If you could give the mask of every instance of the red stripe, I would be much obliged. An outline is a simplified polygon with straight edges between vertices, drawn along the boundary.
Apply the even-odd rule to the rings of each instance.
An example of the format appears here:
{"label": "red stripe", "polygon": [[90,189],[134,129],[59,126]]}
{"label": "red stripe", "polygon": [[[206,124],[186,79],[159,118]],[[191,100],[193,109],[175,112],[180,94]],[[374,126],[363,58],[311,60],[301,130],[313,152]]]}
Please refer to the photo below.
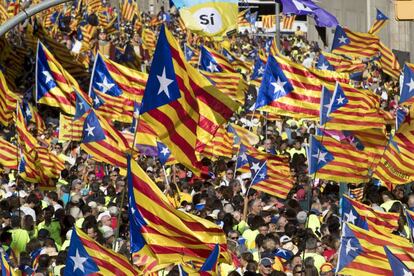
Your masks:
{"label": "red stripe", "polygon": [[[155,120],[156,120],[162,124],[168,128],[165,129],[167,130],[169,139],[186,154],[192,164],[196,164],[197,160],[194,154],[194,147],[188,143],[188,141],[178,133],[174,127],[168,127],[166,126],[173,126],[175,125],[173,121],[169,118],[167,114],[164,113],[157,109],[154,109],[146,113],[150,116]],[[196,136],[195,130],[193,130],[194,132],[187,133]],[[143,114],[143,115],[145,119],[145,114]]]}

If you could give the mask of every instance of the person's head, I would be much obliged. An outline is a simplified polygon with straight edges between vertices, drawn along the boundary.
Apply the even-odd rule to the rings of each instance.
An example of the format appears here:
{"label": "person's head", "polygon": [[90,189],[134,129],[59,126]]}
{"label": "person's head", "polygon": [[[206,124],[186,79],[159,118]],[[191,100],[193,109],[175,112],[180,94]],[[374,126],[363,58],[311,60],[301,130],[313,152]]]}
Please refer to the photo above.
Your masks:
{"label": "person's head", "polygon": [[53,206],[49,206],[45,208],[44,208],[43,212],[45,221],[50,223],[52,218],[53,218],[54,212],[54,208]]}
{"label": "person's head", "polygon": [[394,197],[392,193],[388,191],[385,191],[381,193],[382,198],[383,202],[386,202],[394,199]]}
{"label": "person's head", "polygon": [[305,271],[303,266],[301,265],[303,264],[297,264],[299,265],[295,265],[292,270],[292,275],[295,276],[303,276],[305,275]]}
{"label": "person's head", "polygon": [[311,252],[315,252],[317,247],[317,239],[313,237],[309,237],[306,241],[306,251]]}
{"label": "person's head", "polygon": [[86,230],[87,234],[90,238],[95,239],[98,237],[98,230],[99,232],[97,225],[89,225],[91,226],[87,226]]}
{"label": "person's head", "polygon": [[254,199],[256,200],[252,200],[249,204],[249,209],[250,213],[255,214],[259,214],[261,210],[261,200],[259,199]]}
{"label": "person's head", "polygon": [[278,220],[277,223],[278,230],[279,229],[284,229],[284,228],[288,223],[288,222],[287,218],[283,215],[281,215]]}
{"label": "person's head", "polygon": [[408,195],[407,204],[409,208],[413,208],[414,206],[414,193],[411,193]]}
{"label": "person's head", "polygon": [[61,143],[57,143],[54,145],[54,149],[57,155],[59,155],[62,151],[63,148]]}
{"label": "person's head", "polygon": [[290,266],[292,269],[293,272],[293,268],[294,268],[299,265],[300,266],[302,266],[302,259],[300,255],[295,255],[290,261]]}
{"label": "person's head", "polygon": [[249,262],[253,262],[254,260],[253,254],[250,252],[243,252],[241,255],[240,261],[242,266],[242,267],[246,267]]}
{"label": "person's head", "polygon": [[273,269],[272,270],[272,266],[274,262],[271,258],[265,257],[267,258],[262,258],[259,263],[259,273],[262,275],[270,275]]}
{"label": "person's head", "polygon": [[47,197],[49,198],[51,203],[54,204],[58,201],[58,196],[56,192],[54,191],[50,191],[52,192],[49,192]]}
{"label": "person's head", "polygon": [[111,217],[110,213],[108,211],[101,213],[98,217],[98,221],[100,221],[103,226],[106,226],[111,227],[112,224]]}
{"label": "person's head", "polygon": [[263,145],[266,151],[270,150],[272,147],[272,140],[270,139],[265,139]]}
{"label": "person's head", "polygon": [[231,169],[227,169],[226,172],[226,179],[229,181],[233,179],[234,175],[234,171]]}

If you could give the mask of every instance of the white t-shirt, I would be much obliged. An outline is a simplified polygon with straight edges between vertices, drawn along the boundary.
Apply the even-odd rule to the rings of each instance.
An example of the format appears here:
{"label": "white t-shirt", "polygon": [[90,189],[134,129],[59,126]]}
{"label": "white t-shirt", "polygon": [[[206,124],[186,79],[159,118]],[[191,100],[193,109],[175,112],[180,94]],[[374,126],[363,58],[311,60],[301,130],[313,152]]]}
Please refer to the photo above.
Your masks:
{"label": "white t-shirt", "polygon": [[31,215],[33,219],[35,223],[36,221],[36,214],[34,210],[28,206],[23,205],[23,206],[20,207],[20,210],[26,215]]}

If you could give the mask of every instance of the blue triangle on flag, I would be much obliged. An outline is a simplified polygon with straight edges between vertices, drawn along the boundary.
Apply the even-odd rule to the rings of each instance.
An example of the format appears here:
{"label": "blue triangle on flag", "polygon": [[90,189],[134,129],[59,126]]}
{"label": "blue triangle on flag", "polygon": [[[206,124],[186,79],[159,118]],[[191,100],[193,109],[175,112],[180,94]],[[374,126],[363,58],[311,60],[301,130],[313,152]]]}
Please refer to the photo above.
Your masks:
{"label": "blue triangle on flag", "polygon": [[79,237],[75,228],[73,228],[71,237],[70,244],[66,260],[66,264],[64,272],[64,275],[71,275],[80,276],[87,275],[100,271],[95,261],[91,257],[86,250]]}
{"label": "blue triangle on flag", "polygon": [[158,157],[161,164],[164,166],[171,154],[170,150],[168,148],[164,143],[157,141]]}
{"label": "blue triangle on flag", "polygon": [[200,269],[200,273],[201,272],[215,271],[215,267],[217,263],[219,255],[219,246],[217,243],[208,257],[205,262]]}
{"label": "blue triangle on flag", "polygon": [[286,76],[276,60],[273,56],[269,56],[266,66],[262,81],[260,86],[257,98],[255,109],[265,106],[278,99],[285,96],[289,93],[293,91],[293,87]]}
{"label": "blue triangle on flag", "polygon": [[95,90],[105,94],[117,97],[122,95],[122,91],[114,80],[110,74],[106,65],[101,55],[98,52],[95,62],[92,73],[90,90],[96,89]]}
{"label": "blue triangle on flag", "polygon": [[334,68],[329,62],[323,54],[320,54],[318,60],[316,67],[320,70],[327,70],[334,71]]}
{"label": "blue triangle on flag", "polygon": [[309,160],[309,173],[312,174],[316,173],[319,170],[334,159],[333,155],[313,136],[311,136],[310,147],[309,151],[310,150],[308,158]]}
{"label": "blue triangle on flag", "polygon": [[352,224],[366,230],[369,230],[367,222],[361,217],[350,201],[347,197],[342,197],[341,203],[342,221],[348,223]]}
{"label": "blue triangle on flag", "polygon": [[320,125],[323,125],[331,119],[328,115],[328,113],[330,105],[332,98],[332,92],[324,86],[323,85],[322,89],[320,105]]}
{"label": "blue triangle on flag", "polygon": [[83,130],[83,136],[82,143],[98,142],[104,140],[105,138],[105,133],[94,111],[92,109],[85,120]]}
{"label": "blue triangle on flag", "polygon": [[36,64],[36,100],[39,100],[53,88],[58,87],[54,77],[47,60],[47,57],[44,49],[44,45],[39,42],[37,47]]}
{"label": "blue triangle on flag", "polygon": [[400,104],[405,102],[412,98],[414,95],[414,70],[409,67],[410,66],[404,65],[403,74],[403,81],[401,87],[400,98],[399,102]]}
{"label": "blue triangle on flag", "polygon": [[247,155],[247,156],[249,162],[251,174],[252,184],[253,185],[265,180],[268,179],[266,160],[259,160],[249,155]]}
{"label": "blue triangle on flag", "polygon": [[337,81],[335,88],[332,98],[330,106],[328,112],[328,116],[347,104],[349,101],[344,92],[342,88]]}
{"label": "blue triangle on flag", "polygon": [[340,25],[337,25],[334,37],[333,39],[332,50],[334,50],[350,43],[350,40],[345,31]]}
{"label": "blue triangle on flag", "polygon": [[217,72],[222,72],[223,70],[217,62],[209,51],[203,46],[201,46],[200,49],[200,60],[199,69],[202,70],[207,71],[212,73]]}
{"label": "blue triangle on flag", "polygon": [[384,246],[384,250],[385,252],[393,274],[391,275],[396,276],[407,276],[414,275],[410,272],[412,271],[399,259],[391,252],[387,246]]}
{"label": "blue triangle on flag", "polygon": [[388,20],[389,18],[383,13],[378,9],[376,9],[377,13],[376,16],[376,20]]}
{"label": "blue triangle on flag", "polygon": [[147,83],[144,94],[140,111],[141,114],[145,113],[149,111],[170,103],[180,98],[181,94],[179,89],[173,64],[171,49],[172,46],[170,45],[166,35],[165,26],[162,24],[160,31],[156,49],[154,55]]}
{"label": "blue triangle on flag", "polygon": [[76,109],[74,117],[75,120],[77,120],[81,117],[88,111],[89,111],[91,107],[84,97],[81,96],[79,92],[75,90],[76,98]]}
{"label": "blue triangle on flag", "polygon": [[337,268],[337,272],[339,272],[345,267],[351,263],[355,258],[363,252],[362,247],[359,241],[355,236],[353,232],[346,223],[344,225],[343,223],[343,228],[339,253],[338,263]]}

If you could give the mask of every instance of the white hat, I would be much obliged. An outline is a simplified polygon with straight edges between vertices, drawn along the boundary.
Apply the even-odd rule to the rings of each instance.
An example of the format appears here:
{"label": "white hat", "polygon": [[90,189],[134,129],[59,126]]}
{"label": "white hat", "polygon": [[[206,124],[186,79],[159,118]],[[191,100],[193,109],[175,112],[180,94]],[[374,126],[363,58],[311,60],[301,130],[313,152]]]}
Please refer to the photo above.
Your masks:
{"label": "white hat", "polygon": [[107,239],[111,237],[112,236],[114,236],[114,232],[112,228],[108,226],[105,225],[101,227],[100,230],[102,232],[103,236],[103,238]]}
{"label": "white hat", "polygon": [[106,216],[112,217],[111,216],[109,212],[110,211],[105,211],[105,212],[100,213],[98,216],[97,220],[98,222],[101,221],[102,218]]}
{"label": "white hat", "polygon": [[92,201],[88,203],[88,206],[93,209],[97,208],[97,203],[93,201]]}
{"label": "white hat", "polygon": [[243,180],[252,178],[251,177],[251,173],[249,172],[248,173],[244,173],[241,175],[241,179]]}
{"label": "white hat", "polygon": [[213,210],[211,214],[209,216],[216,220],[218,217],[219,212],[220,214],[220,210],[218,209],[214,209],[216,210]]}

